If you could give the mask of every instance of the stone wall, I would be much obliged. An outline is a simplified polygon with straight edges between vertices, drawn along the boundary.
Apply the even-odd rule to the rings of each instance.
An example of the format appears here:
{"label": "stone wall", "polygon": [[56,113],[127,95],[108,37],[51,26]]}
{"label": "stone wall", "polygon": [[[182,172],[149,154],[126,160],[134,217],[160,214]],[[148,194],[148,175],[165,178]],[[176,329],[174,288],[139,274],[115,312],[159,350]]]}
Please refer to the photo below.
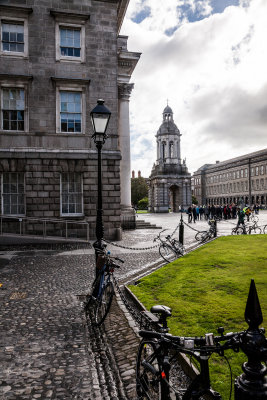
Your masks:
{"label": "stone wall", "polygon": [[[66,0],[2,0],[0,6],[0,18],[24,18],[28,27],[28,38],[24,37],[28,45],[28,54],[24,56],[0,52],[0,86],[10,85],[14,87],[21,85],[26,88],[25,111],[26,128],[22,131],[4,131],[0,123],[0,172],[25,172],[25,185],[26,217],[61,218],[60,213],[60,172],[80,172],[83,176],[83,193],[84,215],[75,219],[84,219],[90,223],[90,238],[94,239],[97,197],[97,154],[95,145],[92,139],[92,127],[90,119],[90,110],[95,107],[98,98],[103,98],[112,114],[107,132],[109,136],[103,148],[102,156],[103,174],[103,218],[106,238],[117,239],[120,226],[120,166],[121,154],[118,144],[118,93],[117,80],[118,76],[117,45],[118,24],[117,3],[112,1]],[[81,133],[61,133],[58,128],[59,121],[57,95],[62,85],[69,90],[80,88],[83,96],[83,110],[82,114],[83,126]],[[84,30],[84,59],[80,61],[76,60],[57,59],[57,23],[80,24]]]}
{"label": "stone wall", "polygon": [[[96,157],[89,159],[66,159],[38,158],[35,156],[34,158],[8,159],[0,159],[0,172],[23,172],[25,177],[25,191],[26,217],[46,218],[55,219],[61,218],[60,211],[60,173],[73,172],[81,173],[83,180],[83,196],[84,212],[82,216],[69,217],[65,217],[66,220],[85,221],[89,222],[90,234],[92,240],[95,236],[96,205],[97,203],[97,161]],[[103,196],[103,219],[106,238],[116,238],[120,225],[120,190],[119,167],[119,156],[111,158],[104,159],[102,164],[103,188],[102,192]]]}

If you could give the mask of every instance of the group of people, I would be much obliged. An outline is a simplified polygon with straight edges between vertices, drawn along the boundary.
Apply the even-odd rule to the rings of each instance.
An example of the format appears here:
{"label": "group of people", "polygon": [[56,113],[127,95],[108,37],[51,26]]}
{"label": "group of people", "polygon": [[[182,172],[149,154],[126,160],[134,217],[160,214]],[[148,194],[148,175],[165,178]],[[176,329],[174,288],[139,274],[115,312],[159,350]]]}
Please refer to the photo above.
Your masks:
{"label": "group of people", "polygon": [[[230,204],[220,205],[213,205],[201,206],[195,205],[189,206],[187,210],[188,218],[188,223],[194,222],[194,223],[198,220],[206,219],[207,220],[216,218],[219,219],[234,219],[238,217],[241,209],[235,203]],[[241,208],[244,209],[244,214],[248,219],[253,210],[257,215],[259,211],[259,205],[255,205],[252,207],[247,207]]]}

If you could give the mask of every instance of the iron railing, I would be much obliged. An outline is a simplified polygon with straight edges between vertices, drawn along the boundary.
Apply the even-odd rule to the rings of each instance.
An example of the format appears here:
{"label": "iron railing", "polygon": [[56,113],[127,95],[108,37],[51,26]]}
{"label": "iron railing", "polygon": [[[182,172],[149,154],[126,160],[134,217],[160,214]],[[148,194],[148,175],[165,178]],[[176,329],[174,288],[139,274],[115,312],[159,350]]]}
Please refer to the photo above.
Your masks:
{"label": "iron railing", "polygon": [[58,219],[54,219],[20,216],[22,217],[8,216],[0,216],[0,235],[5,235],[36,236],[44,238],[53,238],[76,239],[89,241],[89,223],[86,221],[79,221]]}

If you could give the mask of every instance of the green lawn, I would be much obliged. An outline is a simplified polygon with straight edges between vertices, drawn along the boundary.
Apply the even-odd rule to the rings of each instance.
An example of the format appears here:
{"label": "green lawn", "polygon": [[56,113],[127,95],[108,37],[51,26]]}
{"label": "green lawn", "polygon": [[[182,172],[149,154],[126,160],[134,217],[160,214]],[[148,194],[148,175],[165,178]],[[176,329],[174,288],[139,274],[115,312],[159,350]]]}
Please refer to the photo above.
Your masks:
{"label": "green lawn", "polygon": [[[234,236],[220,238],[181,258],[140,280],[139,285],[129,287],[147,309],[156,304],[165,304],[172,308],[172,316],[169,320],[170,332],[176,335],[186,336],[203,335],[209,332],[217,333],[217,328],[221,326],[225,327],[225,332],[243,330],[248,327],[244,319],[245,307],[251,279],[255,280],[257,290],[263,314],[263,326],[267,329],[267,235],[254,235],[252,236]],[[212,384],[215,390],[219,391],[225,400],[229,398],[230,376],[226,361],[216,356],[211,357],[211,372]],[[230,361],[234,378],[242,373],[241,364],[246,358],[243,353],[234,353],[228,350],[227,355]]]}

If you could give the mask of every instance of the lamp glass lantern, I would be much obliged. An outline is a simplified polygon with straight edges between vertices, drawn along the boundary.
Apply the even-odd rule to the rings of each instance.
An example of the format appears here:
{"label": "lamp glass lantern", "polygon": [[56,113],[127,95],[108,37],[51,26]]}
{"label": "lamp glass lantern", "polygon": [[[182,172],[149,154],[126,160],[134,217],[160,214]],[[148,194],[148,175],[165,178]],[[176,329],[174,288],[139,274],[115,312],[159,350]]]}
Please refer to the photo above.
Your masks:
{"label": "lamp glass lantern", "polygon": [[111,113],[108,108],[104,105],[104,100],[99,99],[97,102],[97,106],[92,110],[90,114],[94,132],[92,137],[94,138],[95,143],[104,143],[106,138],[107,138],[106,131],[109,121],[111,114]]}

